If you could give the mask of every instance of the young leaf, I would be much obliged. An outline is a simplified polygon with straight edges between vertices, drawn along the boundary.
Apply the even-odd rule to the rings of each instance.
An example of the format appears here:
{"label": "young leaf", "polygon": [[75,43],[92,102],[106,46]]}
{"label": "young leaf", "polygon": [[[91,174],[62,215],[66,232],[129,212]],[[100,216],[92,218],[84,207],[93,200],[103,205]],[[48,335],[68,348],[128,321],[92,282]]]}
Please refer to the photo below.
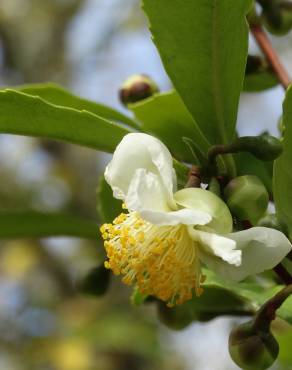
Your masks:
{"label": "young leaf", "polygon": [[37,212],[27,211],[26,212],[12,213],[5,212],[0,213],[0,238],[36,238],[58,236],[66,236],[82,238],[95,239],[97,240],[99,236],[98,227],[97,223],[92,220],[88,220],[77,216],[61,214],[46,214]]}
{"label": "young leaf", "polygon": [[292,237],[292,194],[291,190],[292,186],[292,174],[291,170],[292,152],[292,87],[290,87],[287,92],[283,107],[283,123],[286,128],[285,128],[283,147],[284,147],[283,154],[275,161],[274,168],[274,180],[273,178],[275,204],[278,218],[288,226],[290,237]]}
{"label": "young leaf", "polygon": [[36,84],[20,86],[17,89],[17,90],[33,96],[38,96],[50,103],[61,106],[72,108],[79,110],[86,110],[97,115],[107,119],[122,123],[135,128],[139,128],[139,125],[133,120],[131,118],[116,110],[103,104],[98,103],[76,96],[72,94],[68,91],[61,87],[56,84],[50,83],[45,83],[43,84]]}
{"label": "young leaf", "polygon": [[4,133],[31,136],[42,137],[65,141],[107,152],[113,152],[123,136],[131,131],[114,123],[87,111],[80,111],[72,108],[68,108],[51,104],[38,97],[29,95],[13,90],[0,91],[0,133]]}
{"label": "young leaf", "polygon": [[252,4],[252,0],[237,0],[235,5],[234,0],[143,0],[143,7],[149,19],[150,27],[154,41],[159,51],[166,70],[178,92],[204,134],[211,143],[226,143],[232,140],[235,132],[235,127],[239,98],[244,78],[248,44],[248,27],[245,17]]}
{"label": "young leaf", "polygon": [[177,179],[177,183],[178,189],[183,189],[188,179],[189,170],[191,170],[186,165],[180,162],[175,159],[173,159],[173,166],[176,173]]}
{"label": "young leaf", "polygon": [[150,98],[138,103],[131,105],[130,108],[134,113],[136,118],[141,124],[141,128],[146,132],[150,132],[152,133],[163,141],[177,159],[193,162],[193,157],[192,153],[184,142],[183,138],[186,137],[190,138],[200,148],[203,153],[206,153],[210,145],[200,130],[200,129],[194,120],[176,91],[172,91],[165,93],[157,94]]}

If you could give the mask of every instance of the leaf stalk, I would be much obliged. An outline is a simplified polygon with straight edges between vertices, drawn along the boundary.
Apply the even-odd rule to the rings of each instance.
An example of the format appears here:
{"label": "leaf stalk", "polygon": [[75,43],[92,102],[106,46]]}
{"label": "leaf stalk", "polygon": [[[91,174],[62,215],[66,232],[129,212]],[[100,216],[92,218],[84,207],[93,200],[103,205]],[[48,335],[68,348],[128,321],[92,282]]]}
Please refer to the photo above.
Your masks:
{"label": "leaf stalk", "polygon": [[286,91],[292,81],[290,76],[282,63],[279,58],[277,53],[273,47],[268,37],[262,27],[258,24],[252,24],[250,27],[251,32],[253,35],[258,45],[264,54],[266,58],[278,79],[281,84]]}

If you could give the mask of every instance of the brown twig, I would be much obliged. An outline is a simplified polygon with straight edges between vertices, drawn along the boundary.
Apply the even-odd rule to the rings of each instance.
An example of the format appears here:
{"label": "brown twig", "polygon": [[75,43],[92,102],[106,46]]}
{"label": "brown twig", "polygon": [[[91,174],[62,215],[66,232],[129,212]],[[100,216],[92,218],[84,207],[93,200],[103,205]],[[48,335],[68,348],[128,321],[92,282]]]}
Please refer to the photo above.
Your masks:
{"label": "brown twig", "polygon": [[232,153],[234,153],[234,148],[232,144],[225,144],[227,145],[222,144],[219,144],[211,146],[207,154],[208,156],[208,161],[210,165],[215,165],[217,156],[220,155]]}
{"label": "brown twig", "polygon": [[292,276],[290,274],[281,263],[274,267],[274,270],[276,273],[286,285],[288,285],[292,284]]}
{"label": "brown twig", "polygon": [[276,316],[276,312],[281,306],[290,295],[291,297],[292,291],[292,284],[284,288],[273,297],[269,300],[261,307],[256,316],[253,324],[254,328],[259,330],[263,330],[265,331],[269,329],[271,321],[273,321],[274,320]]}
{"label": "brown twig", "polygon": [[260,25],[256,24],[257,25],[251,25],[250,29],[257,43],[264,54],[266,58],[278,79],[286,91],[292,81],[290,76],[281,62],[268,37],[265,32]]}
{"label": "brown twig", "polygon": [[200,167],[193,165],[189,172],[188,179],[187,184],[186,182],[185,188],[199,188],[201,184],[201,171]]}

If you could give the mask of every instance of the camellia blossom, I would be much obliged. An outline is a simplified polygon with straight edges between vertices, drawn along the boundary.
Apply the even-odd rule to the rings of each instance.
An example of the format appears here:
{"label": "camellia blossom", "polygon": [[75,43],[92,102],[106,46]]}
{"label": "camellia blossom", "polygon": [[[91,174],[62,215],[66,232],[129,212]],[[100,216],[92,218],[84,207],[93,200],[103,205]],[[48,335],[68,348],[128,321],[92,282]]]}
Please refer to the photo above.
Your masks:
{"label": "camellia blossom", "polygon": [[212,192],[199,188],[189,188],[176,191],[176,175],[174,170],[172,157],[165,145],[157,139],[149,135],[140,133],[132,133],[125,136],[116,149],[112,160],[106,168],[105,177],[112,189],[114,197],[124,201],[126,212],[121,214],[110,224],[104,224],[101,229],[108,258],[104,265],[118,275],[123,275],[123,282],[130,285],[136,285],[142,294],[153,295],[166,302],[170,306],[181,304],[192,298],[194,292],[199,296],[202,292],[202,285],[205,279],[202,273],[201,264],[205,264],[212,270],[227,279],[239,281],[251,275],[273,268],[291,251],[291,244],[284,234],[276,230],[263,227],[256,227],[243,231],[232,233],[233,224],[230,212],[226,204]]}

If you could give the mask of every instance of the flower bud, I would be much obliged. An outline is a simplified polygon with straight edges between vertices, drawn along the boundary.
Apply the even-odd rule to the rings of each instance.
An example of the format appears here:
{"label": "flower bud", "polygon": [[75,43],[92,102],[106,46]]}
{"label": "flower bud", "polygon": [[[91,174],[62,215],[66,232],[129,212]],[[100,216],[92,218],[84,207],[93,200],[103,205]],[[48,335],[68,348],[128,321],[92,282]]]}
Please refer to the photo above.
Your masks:
{"label": "flower bud", "polygon": [[258,137],[259,139],[258,145],[254,149],[254,155],[255,155],[260,159],[264,161],[271,161],[277,159],[281,154],[283,150],[283,147],[281,141],[275,137],[267,134],[263,134]]}
{"label": "flower bud", "polygon": [[181,330],[187,327],[193,320],[192,310],[188,304],[181,305],[170,308],[166,306],[164,302],[158,302],[157,308],[158,310],[158,316],[161,322],[171,329],[176,330]]}
{"label": "flower bud", "polygon": [[247,370],[264,370],[269,368],[274,363],[278,356],[279,352],[279,347],[278,343],[270,331],[271,330],[266,331],[256,330],[253,325],[252,321],[247,323],[243,324],[232,330],[229,339],[229,352],[234,362],[241,368]]}
{"label": "flower bud", "polygon": [[129,104],[137,102],[145,99],[160,91],[157,85],[151,78],[146,75],[138,74],[131,77],[125,81],[120,89],[119,94],[120,99],[122,103],[126,106]]}
{"label": "flower bud", "polygon": [[230,209],[232,214],[240,220],[248,220],[252,222],[252,223],[256,223],[260,217],[264,214],[267,208],[269,200],[269,196],[267,191],[261,180],[255,176],[247,175],[235,178],[229,182],[224,191],[225,199]]}
{"label": "flower bud", "polygon": [[281,154],[283,149],[281,141],[275,137],[267,134],[263,134],[259,136],[254,136],[249,137],[249,136],[238,138],[234,145],[240,149],[249,152],[259,159],[263,161],[271,161],[277,159]]}
{"label": "flower bud", "polygon": [[108,288],[110,281],[110,273],[108,269],[107,269],[102,265],[101,265],[90,270],[88,274],[77,284],[78,286],[78,290],[82,293],[95,296],[101,296],[105,294]]}

